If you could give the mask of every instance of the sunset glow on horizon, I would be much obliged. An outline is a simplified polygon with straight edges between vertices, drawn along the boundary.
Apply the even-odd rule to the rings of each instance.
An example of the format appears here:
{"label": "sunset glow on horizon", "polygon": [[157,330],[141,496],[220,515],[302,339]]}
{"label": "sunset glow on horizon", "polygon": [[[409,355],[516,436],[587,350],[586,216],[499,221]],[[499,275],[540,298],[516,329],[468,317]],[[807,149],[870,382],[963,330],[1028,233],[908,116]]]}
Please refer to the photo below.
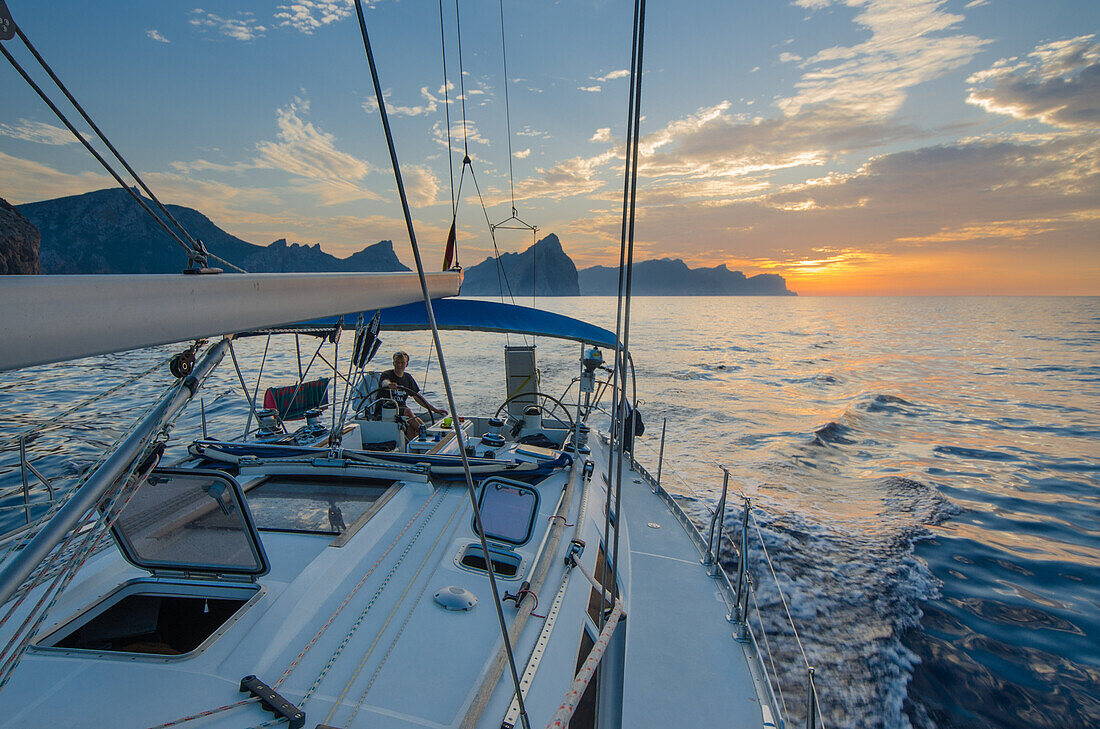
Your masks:
{"label": "sunset glow on horizon", "polygon": [[[731,4],[715,0],[696,4],[651,3],[648,10],[635,260],[679,257],[689,264],[782,275],[799,295],[1100,295],[1100,3],[1084,0],[1038,4],[1027,0],[798,0]],[[351,1],[306,0],[263,7],[231,0],[188,5],[8,1],[12,14],[84,105],[165,202],[194,207],[231,234],[261,246],[283,237],[344,257],[377,240],[392,239],[400,258],[412,262]],[[505,3],[510,131],[508,137],[499,10],[495,3],[460,3],[464,75],[459,76],[453,3],[444,3],[448,85],[444,87],[437,5],[375,0],[367,14],[417,229],[431,266],[438,265],[452,214],[451,197],[467,147],[482,195],[480,199],[466,170],[457,217],[461,261],[469,267],[494,251],[485,222],[505,219],[514,200],[519,217],[558,237],[578,267],[617,264],[630,39],[630,5],[566,6],[523,0]],[[113,184],[10,67],[0,73],[0,197],[19,204],[107,188]],[[496,238],[501,251],[524,250],[532,236],[501,231]],[[5,46],[24,62],[29,54],[9,42]]]}

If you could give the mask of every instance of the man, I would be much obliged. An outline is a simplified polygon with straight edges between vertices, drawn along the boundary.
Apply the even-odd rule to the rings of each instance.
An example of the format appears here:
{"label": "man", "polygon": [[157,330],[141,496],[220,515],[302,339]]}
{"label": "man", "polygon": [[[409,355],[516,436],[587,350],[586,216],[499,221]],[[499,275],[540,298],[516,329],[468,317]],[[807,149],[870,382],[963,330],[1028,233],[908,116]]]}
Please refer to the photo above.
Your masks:
{"label": "man", "polygon": [[[410,359],[406,352],[398,351],[393,356],[393,369],[384,371],[381,375],[380,386],[384,388],[390,388],[394,393],[394,397],[400,402],[404,401],[406,393],[412,396],[421,405],[436,414],[447,415],[446,411],[430,404],[420,393],[420,388],[407,369]],[[406,439],[411,440],[416,438],[423,423],[408,407],[404,405],[403,414],[406,418]]]}

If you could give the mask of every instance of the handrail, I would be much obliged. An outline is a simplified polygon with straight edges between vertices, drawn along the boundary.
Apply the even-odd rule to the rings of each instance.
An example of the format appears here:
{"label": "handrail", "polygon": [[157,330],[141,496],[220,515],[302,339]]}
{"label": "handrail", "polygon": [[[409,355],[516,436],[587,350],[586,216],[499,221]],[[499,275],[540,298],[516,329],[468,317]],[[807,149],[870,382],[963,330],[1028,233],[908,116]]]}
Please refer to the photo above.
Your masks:
{"label": "handrail", "polygon": [[189,402],[201,383],[224,355],[229,340],[224,339],[211,348],[189,376],[171,389],[148,414],[134,431],[83,485],[73,493],[53,517],[0,572],[0,605],[8,600],[42,560],[57,544],[143,451],[156,434],[165,420],[173,415]]}

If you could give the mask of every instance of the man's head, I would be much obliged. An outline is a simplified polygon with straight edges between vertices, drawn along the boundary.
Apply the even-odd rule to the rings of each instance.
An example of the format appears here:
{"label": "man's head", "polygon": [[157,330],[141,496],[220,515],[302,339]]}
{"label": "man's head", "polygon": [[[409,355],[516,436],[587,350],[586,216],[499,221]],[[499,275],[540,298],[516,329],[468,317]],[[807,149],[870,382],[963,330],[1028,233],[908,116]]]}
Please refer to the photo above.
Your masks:
{"label": "man's head", "polygon": [[408,365],[410,359],[408,354],[403,351],[396,351],[393,356],[393,360],[394,368],[402,370]]}

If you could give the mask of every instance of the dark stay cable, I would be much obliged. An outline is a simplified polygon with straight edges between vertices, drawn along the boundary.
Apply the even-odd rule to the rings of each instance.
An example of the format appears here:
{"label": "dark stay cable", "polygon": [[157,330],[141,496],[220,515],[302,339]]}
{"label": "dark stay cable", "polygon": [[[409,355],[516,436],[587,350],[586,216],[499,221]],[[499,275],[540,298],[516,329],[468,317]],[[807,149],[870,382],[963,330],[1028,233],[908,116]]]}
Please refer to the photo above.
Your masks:
{"label": "dark stay cable", "polygon": [[455,0],[456,33],[458,49],[459,75],[460,83],[460,94],[459,98],[461,103],[464,156],[464,165],[469,163],[470,158],[469,156],[467,127],[466,110],[465,104],[466,96],[464,88],[464,71],[462,53],[461,28],[459,6],[458,0]]}
{"label": "dark stay cable", "polygon": [[[631,158],[628,162],[629,176],[629,207],[624,209],[624,218],[627,229],[626,241],[627,247],[626,277],[623,294],[624,303],[622,351],[629,357],[630,313],[632,293],[632,269],[633,263],[638,161],[640,141],[641,100],[645,17],[646,0],[636,0],[636,6],[640,6],[637,12],[637,63],[636,72],[630,79],[634,85],[633,148],[629,152]],[[619,434],[618,463],[615,494],[615,508],[618,515],[621,503],[623,455],[625,428],[624,409],[620,409],[618,426]],[[613,569],[617,571],[619,552],[619,530],[616,529],[614,540]],[[617,593],[617,582],[612,582],[613,600]],[[625,369],[621,396],[625,399]],[[634,415],[631,409],[630,416],[633,422]]]}
{"label": "dark stay cable", "polygon": [[[468,458],[465,449],[463,429],[458,425],[458,416],[452,387],[448,375],[428,286],[395,147],[362,8],[362,0],[355,0],[355,7],[389,152],[423,297],[433,337],[441,378],[444,384],[449,407],[455,426],[455,434],[463,466],[467,488],[482,549],[489,555],[488,546],[477,500]],[[493,596],[493,600],[510,668],[515,696],[520,709],[520,716],[524,729],[530,727],[507,627],[494,574],[490,569],[487,573]]]}
{"label": "dark stay cable", "polygon": [[449,107],[449,95],[447,69],[447,61],[445,47],[445,34],[443,0],[439,0],[439,10],[442,66],[443,72],[443,90],[445,98],[444,106],[447,138],[448,160],[449,175],[453,222],[457,215],[457,205],[453,172],[453,160],[451,126]]}
{"label": "dark stay cable", "polygon": [[47,105],[57,117],[115,180],[158,224],[174,241],[180,245],[187,254],[189,259],[195,257],[198,253],[164,222],[119,175],[113,168],[91,145],[39,86],[28,74],[2,43],[0,43],[0,50],[8,61]]}
{"label": "dark stay cable", "polygon": [[[616,338],[615,364],[613,368],[612,401],[612,429],[613,443],[618,446],[612,453],[612,461],[609,466],[615,465],[615,455],[619,455],[616,472],[609,473],[609,487],[607,493],[607,507],[605,511],[605,534],[609,533],[610,526],[612,490],[610,485],[613,480],[621,484],[622,412],[622,393],[625,389],[625,361],[623,335],[624,275],[628,275],[628,262],[627,253],[629,194],[631,164],[636,130],[635,121],[638,109],[634,79],[639,75],[639,27],[640,11],[639,2],[635,0],[633,19],[633,33],[628,108],[628,118],[624,156],[624,176],[623,217],[621,229],[619,270],[617,290]],[[601,576],[601,583],[607,586],[609,573],[614,578],[615,563],[605,560]],[[599,625],[603,626],[603,614],[601,610]]]}

